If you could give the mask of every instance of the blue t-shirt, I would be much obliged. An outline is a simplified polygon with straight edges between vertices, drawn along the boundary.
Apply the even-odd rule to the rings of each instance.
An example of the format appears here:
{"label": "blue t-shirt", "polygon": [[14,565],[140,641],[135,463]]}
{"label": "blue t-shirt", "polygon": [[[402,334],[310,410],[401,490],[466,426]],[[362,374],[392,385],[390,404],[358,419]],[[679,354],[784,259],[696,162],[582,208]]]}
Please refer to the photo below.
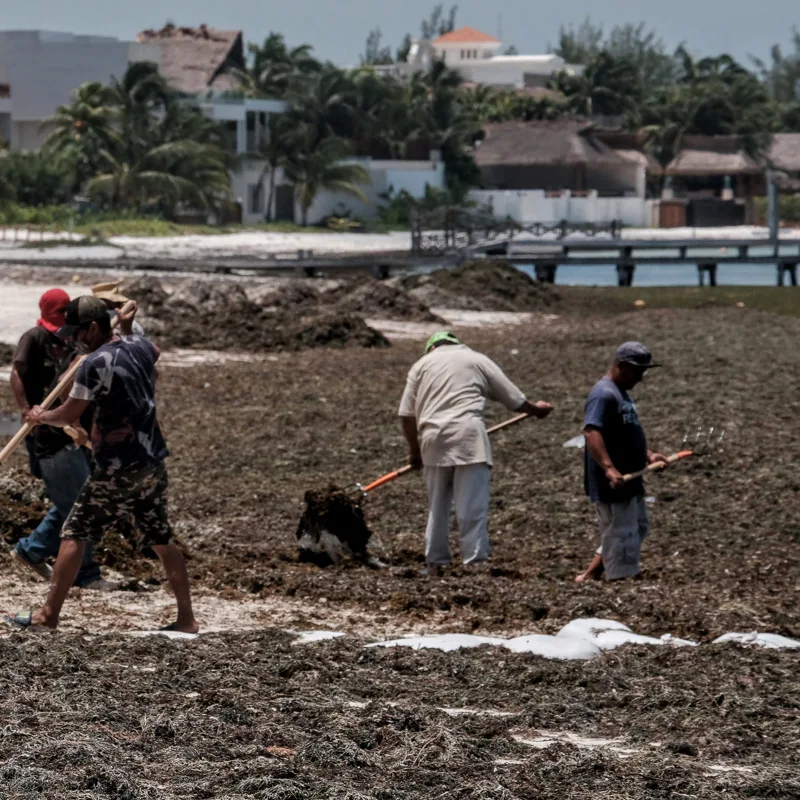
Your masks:
{"label": "blue t-shirt", "polygon": [[154,375],[159,350],[150,340],[136,335],[111,341],[86,357],[78,371],[70,397],[95,402],[95,411],[92,435],[93,455],[98,466],[110,473],[121,471],[136,471],[160,463],[169,455],[156,416]]}
{"label": "blue t-shirt", "polygon": [[[604,377],[592,389],[588,397],[585,408],[584,428],[592,426],[602,433],[607,452],[615,468],[623,474],[639,471],[647,466],[647,445],[644,431],[640,423],[636,406],[631,397],[608,377]],[[590,455],[587,446],[585,454],[585,491],[593,502],[611,503],[624,501],[644,494],[644,483],[641,478],[633,480],[617,491],[612,489],[603,469]]]}

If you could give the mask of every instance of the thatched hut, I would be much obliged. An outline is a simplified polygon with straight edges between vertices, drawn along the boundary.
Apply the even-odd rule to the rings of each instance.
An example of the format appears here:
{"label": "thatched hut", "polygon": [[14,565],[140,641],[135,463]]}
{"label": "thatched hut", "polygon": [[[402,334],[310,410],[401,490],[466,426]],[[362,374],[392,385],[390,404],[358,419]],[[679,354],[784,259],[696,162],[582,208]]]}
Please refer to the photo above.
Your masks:
{"label": "thatched hut", "polygon": [[170,86],[177,91],[187,95],[198,96],[209,92],[220,93],[234,90],[238,87],[230,70],[245,68],[245,56],[242,32],[216,29],[203,25],[196,27],[186,27],[169,24],[158,30],[145,30],[137,36],[137,42],[158,45],[161,51],[160,71]]}
{"label": "thatched hut", "polygon": [[511,122],[489,124],[483,127],[483,139],[476,144],[474,158],[480,170],[484,188],[504,190],[544,190],[548,191],[569,190],[575,192],[595,190],[600,194],[609,196],[642,195],[644,191],[644,167],[638,162],[622,155],[595,136],[592,123],[586,121],[561,119],[553,121]]}

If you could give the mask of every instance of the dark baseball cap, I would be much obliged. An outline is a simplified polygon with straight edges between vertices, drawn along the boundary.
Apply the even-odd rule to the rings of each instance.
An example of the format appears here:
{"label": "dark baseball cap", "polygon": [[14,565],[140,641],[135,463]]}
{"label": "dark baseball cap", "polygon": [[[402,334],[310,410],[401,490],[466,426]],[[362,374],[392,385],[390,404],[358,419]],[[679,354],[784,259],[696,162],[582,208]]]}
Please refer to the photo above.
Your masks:
{"label": "dark baseball cap", "polygon": [[93,321],[100,323],[104,318],[108,319],[108,309],[105,303],[100,299],[91,295],[83,295],[73,300],[67,305],[65,315],[65,323],[59,330],[57,335],[64,339],[74,338],[78,330],[89,328]]}
{"label": "dark baseball cap", "polygon": [[663,365],[652,362],[652,355],[649,349],[644,345],[639,342],[632,341],[622,344],[616,351],[615,362],[627,363],[640,368],[649,369],[659,367]]}

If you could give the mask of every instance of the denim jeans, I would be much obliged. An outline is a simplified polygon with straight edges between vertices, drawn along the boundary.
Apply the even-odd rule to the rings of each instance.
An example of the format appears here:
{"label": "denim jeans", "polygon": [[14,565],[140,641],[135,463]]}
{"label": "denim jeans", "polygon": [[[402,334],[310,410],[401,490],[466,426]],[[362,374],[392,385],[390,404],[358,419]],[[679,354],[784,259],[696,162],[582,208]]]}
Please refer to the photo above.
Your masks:
{"label": "denim jeans", "polygon": [[[16,546],[16,550],[22,557],[35,564],[57,554],[60,546],[60,536],[63,525],[90,472],[86,458],[79,448],[73,445],[68,445],[52,458],[40,460],[40,465],[47,495],[53,504],[43,521],[29,536],[20,540]],[[93,560],[93,548],[88,544],[81,567],[75,582],[75,586],[85,586],[100,578],[100,568]]]}

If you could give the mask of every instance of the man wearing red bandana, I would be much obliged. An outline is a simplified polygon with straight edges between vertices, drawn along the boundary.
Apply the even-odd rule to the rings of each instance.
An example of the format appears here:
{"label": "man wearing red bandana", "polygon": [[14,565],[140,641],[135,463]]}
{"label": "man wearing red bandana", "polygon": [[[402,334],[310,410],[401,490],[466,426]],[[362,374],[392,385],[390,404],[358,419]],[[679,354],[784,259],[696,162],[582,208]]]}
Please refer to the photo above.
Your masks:
{"label": "man wearing red bandana", "polygon": [[[14,561],[49,581],[52,570],[46,560],[59,552],[61,528],[89,474],[88,458],[63,430],[39,425],[26,439],[32,475],[44,480],[46,492],[53,505],[41,524],[28,536],[20,540],[10,553]],[[65,323],[65,310],[71,299],[63,289],[53,288],[44,293],[39,301],[40,315],[35,327],[27,331],[19,341],[12,361],[11,388],[22,417],[34,406],[41,404],[75,356],[74,351],[55,334]],[[99,566],[94,562],[90,547],[87,552],[75,584],[83,588],[108,589],[113,585],[101,580]]]}

